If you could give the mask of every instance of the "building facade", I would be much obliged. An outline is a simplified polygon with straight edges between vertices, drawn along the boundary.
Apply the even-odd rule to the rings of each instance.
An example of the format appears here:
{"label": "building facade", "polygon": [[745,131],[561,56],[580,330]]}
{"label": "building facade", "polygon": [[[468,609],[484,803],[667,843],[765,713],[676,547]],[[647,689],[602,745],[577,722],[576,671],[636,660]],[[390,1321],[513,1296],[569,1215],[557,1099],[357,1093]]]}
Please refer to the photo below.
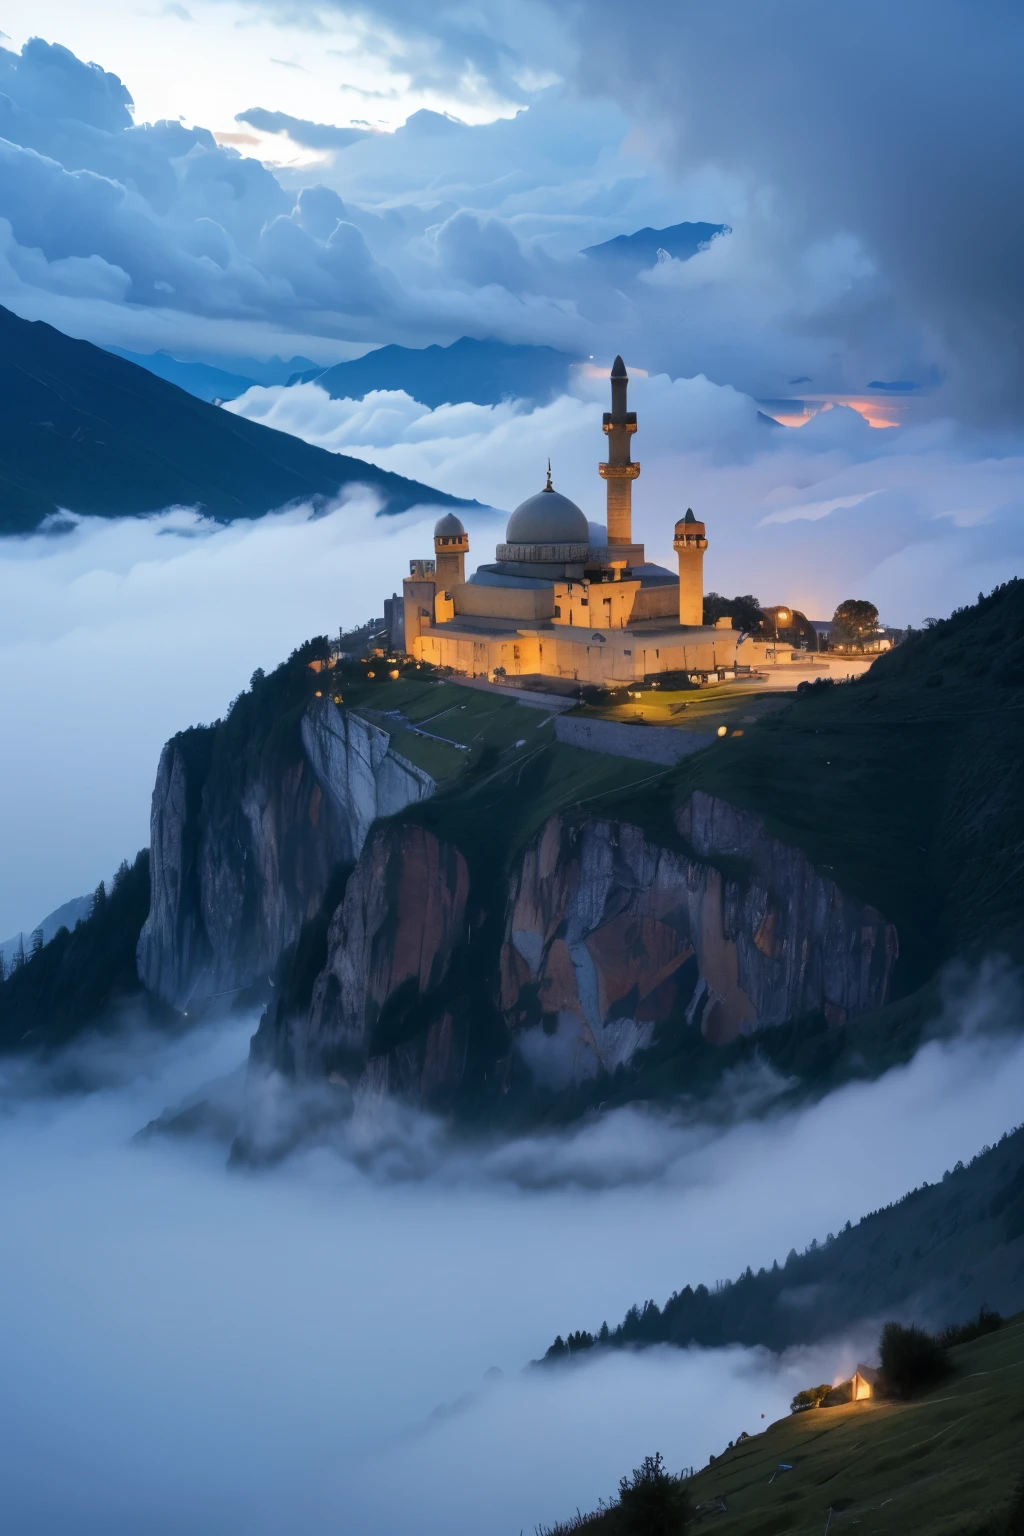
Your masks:
{"label": "building facade", "polygon": [[392,599],[389,610],[391,645],[429,663],[473,676],[548,676],[604,685],[634,682],[657,673],[675,671],[705,673],[735,666],[739,636],[727,618],[714,626],[703,625],[703,559],[707,544],[705,525],[689,510],[675,523],[673,546],[677,555],[677,572],[646,561],[643,544],[633,543],[631,492],[641,466],[631,459],[631,439],[637,428],[636,414],[627,410],[628,375],[620,357],[611,371],[612,409],[602,417],[609,457],[598,469],[606,484],[607,544],[594,541],[584,511],[554,489],[549,465],[546,486],[514,510],[494,560],[466,576],[469,540],[461,521],[449,512],[434,529],[434,559],[412,560],[400,603]]}

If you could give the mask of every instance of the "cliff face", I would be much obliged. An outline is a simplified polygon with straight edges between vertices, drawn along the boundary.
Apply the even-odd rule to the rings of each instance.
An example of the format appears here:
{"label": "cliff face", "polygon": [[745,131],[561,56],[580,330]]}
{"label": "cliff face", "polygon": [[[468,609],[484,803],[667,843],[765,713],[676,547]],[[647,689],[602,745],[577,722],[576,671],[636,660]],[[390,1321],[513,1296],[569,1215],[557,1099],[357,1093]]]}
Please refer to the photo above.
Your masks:
{"label": "cliff face", "polygon": [[260,1029],[275,1065],[294,1078],[324,1077],[353,1086],[360,1081],[378,1090],[405,1093],[427,1102],[459,1081],[464,1063],[467,1023],[451,985],[453,959],[468,942],[467,915],[470,881],[464,856],[422,827],[387,824],[377,828],[367,844],[329,927],[326,965],[315,980],[309,1010],[267,1021]]}
{"label": "cliff face", "polygon": [[657,847],[634,825],[598,820],[579,827],[554,816],[525,856],[512,883],[500,968],[502,1012],[534,1074],[554,1087],[629,1061],[637,1049],[649,1043],[658,1024],[681,1014],[713,1044],[820,1009],[832,1025],[884,1004],[898,947],[895,931],[877,911],[844,895],[832,881],[817,874],[801,852],[770,837],[758,819],[697,791],[677,817],[677,830],[690,852]]}
{"label": "cliff face", "polygon": [[496,1092],[525,1073],[538,1085],[556,1089],[628,1063],[661,1023],[699,1030],[712,1045],[817,1010],[833,1025],[885,1003],[898,946],[895,930],[876,910],[845,895],[798,851],[773,839],[758,819],[698,791],[677,816],[678,846],[659,847],[632,823],[599,819],[584,823],[554,814],[512,870],[495,913],[478,904],[463,854],[420,826],[395,822],[377,830],[367,844],[328,930],[326,964],[314,982],[310,1007],[283,1017],[268,1013],[259,1031],[258,1057],[291,1078],[398,1092],[437,1107],[453,1102],[471,1069]]}
{"label": "cliff face", "polygon": [[271,973],[284,949],[296,941],[303,922],[317,912],[337,866],[357,861],[372,823],[434,793],[433,779],[391,751],[387,733],[322,698],[311,703],[301,718],[297,744],[272,771],[263,764],[215,786],[210,778],[217,747],[215,730],[189,732],[167,744],[160,760],[151,813],[151,910],[137,946],[138,975],[148,989],[176,1007],[245,988]]}

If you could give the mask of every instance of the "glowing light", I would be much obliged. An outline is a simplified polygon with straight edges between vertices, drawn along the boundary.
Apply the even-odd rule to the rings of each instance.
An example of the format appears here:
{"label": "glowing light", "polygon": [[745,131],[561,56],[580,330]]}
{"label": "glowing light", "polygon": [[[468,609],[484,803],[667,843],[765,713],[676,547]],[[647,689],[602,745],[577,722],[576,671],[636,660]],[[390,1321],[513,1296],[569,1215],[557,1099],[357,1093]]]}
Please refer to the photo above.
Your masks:
{"label": "glowing light", "polygon": [[725,737],[728,733],[728,728],[724,725],[717,727],[717,734],[720,738]]}

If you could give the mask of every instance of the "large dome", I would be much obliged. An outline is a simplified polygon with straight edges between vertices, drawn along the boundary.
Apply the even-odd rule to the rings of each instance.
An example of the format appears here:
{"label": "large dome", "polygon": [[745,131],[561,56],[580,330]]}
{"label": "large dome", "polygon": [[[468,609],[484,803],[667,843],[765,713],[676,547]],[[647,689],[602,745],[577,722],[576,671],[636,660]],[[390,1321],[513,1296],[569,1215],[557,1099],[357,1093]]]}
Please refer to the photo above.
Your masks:
{"label": "large dome", "polygon": [[550,485],[519,505],[510,517],[506,532],[506,543],[511,544],[589,544],[590,535],[588,521],[582,510],[568,498],[555,491]]}

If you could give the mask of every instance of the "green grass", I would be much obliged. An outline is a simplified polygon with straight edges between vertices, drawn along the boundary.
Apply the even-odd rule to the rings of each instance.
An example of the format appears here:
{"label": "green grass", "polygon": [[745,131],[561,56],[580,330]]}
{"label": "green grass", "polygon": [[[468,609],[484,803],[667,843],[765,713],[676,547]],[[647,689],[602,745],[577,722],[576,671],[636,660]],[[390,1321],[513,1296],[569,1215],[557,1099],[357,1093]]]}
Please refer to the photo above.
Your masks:
{"label": "green grass", "polygon": [[687,690],[634,689],[624,701],[580,705],[573,712],[576,716],[699,731],[717,730],[720,725],[743,732],[763,717],[792,701],[792,690],[775,692],[741,683],[726,683]]}
{"label": "green grass", "polygon": [[[779,1421],[720,1456],[687,1485],[696,1504],[722,1499],[727,1509],[714,1517],[714,1527],[733,1536],[781,1536],[787,1532],[824,1532],[832,1508],[830,1534],[857,1531],[879,1536],[993,1536],[1003,1528],[1024,1468],[1024,1314],[996,1333],[949,1351],[954,1374],[928,1394],[907,1403],[876,1401],[810,1410]],[[780,1463],[792,1464],[792,1472],[778,1472]]]}

